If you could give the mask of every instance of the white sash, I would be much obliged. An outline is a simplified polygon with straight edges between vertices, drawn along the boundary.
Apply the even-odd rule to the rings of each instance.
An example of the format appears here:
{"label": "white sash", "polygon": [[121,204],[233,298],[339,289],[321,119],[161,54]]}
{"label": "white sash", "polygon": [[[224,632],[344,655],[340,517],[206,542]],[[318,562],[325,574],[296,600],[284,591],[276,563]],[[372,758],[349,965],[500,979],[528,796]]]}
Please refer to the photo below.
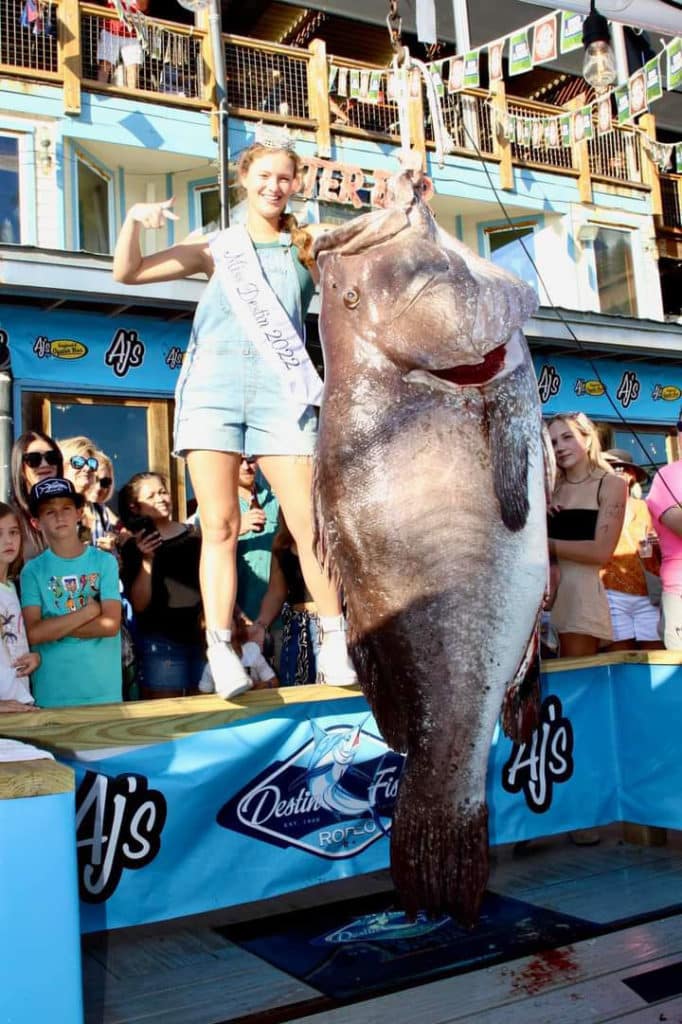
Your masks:
{"label": "white sash", "polygon": [[293,400],[302,405],[320,405],[323,384],[305,348],[304,342],[265,277],[252,242],[244,226],[236,225],[218,233],[209,244],[220,283],[248,338],[255,343],[259,351],[280,376]]}

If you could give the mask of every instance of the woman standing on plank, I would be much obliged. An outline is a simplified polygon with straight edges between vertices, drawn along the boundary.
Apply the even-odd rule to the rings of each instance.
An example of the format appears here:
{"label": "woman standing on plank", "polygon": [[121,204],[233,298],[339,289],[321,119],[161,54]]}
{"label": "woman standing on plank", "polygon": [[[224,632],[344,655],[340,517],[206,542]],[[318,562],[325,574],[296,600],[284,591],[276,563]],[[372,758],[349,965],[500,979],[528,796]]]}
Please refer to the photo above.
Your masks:
{"label": "woman standing on plank", "polygon": [[323,635],[318,665],[320,680],[333,685],[354,685],[356,677],[347,655],[345,627],[337,591],[321,569],[314,554],[311,509],[312,460],[317,430],[316,406],[323,388],[301,338],[307,308],[314,291],[311,235],[283,211],[298,187],[299,159],[289,146],[255,143],[241,153],[237,172],[247,197],[246,223],[208,236],[190,236],[178,245],[143,258],[140,251],[140,227],[161,228],[168,219],[176,219],[171,202],[133,205],[124,222],[114,253],[114,279],[136,285],[184,278],[202,272],[210,278],[195,315],[190,342],[176,392],[175,452],[186,457],[198,505],[202,532],[201,581],[209,661],[217,692],[228,699],[250,688],[251,683],[231,645],[231,624],[236,594],[236,550],[240,521],[238,479],[241,455],[255,456],[279,501],[298,548],[304,577],[318,608]]}

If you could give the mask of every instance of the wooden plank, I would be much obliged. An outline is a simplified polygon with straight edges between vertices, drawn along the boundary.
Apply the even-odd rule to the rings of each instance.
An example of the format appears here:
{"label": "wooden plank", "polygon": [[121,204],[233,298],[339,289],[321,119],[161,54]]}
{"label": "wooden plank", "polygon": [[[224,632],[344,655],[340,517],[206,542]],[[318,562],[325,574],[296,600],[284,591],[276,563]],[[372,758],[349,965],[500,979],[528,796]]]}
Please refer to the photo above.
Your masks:
{"label": "wooden plank", "polygon": [[682,1019],[682,997],[666,1002],[657,1003],[632,1013],[610,1017],[608,1021],[625,1021],[629,1024],[659,1024],[665,1020],[671,1024],[678,1024]]}
{"label": "wooden plank", "polygon": [[148,971],[133,978],[113,979],[101,995],[89,988],[84,989],[85,1024],[132,1024],[137,1021],[158,1021],[163,1020],[164,1024],[208,1024],[231,1017],[242,1016],[320,997],[319,992],[234,945],[227,943],[225,948],[210,956],[196,958],[184,966],[159,968],[152,959],[147,961]]}
{"label": "wooden plank", "polygon": [[78,750],[95,750],[121,746],[136,746],[165,741],[278,711],[289,705],[355,699],[361,696],[359,689],[311,685],[250,692],[230,702],[214,695],[125,703],[46,709],[28,714],[3,715],[0,724],[0,736],[21,739],[52,750],[68,753]]}
{"label": "wooden plank", "polygon": [[22,762],[0,762],[0,800],[5,800],[70,792],[74,791],[74,773],[72,769],[46,757]]}
{"label": "wooden plank", "polygon": [[81,51],[81,25],[79,4],[78,0],[62,0],[59,10],[58,25],[58,52],[59,64],[63,77],[63,95],[64,113],[72,115],[79,115],[81,111],[81,84],[82,74]]}
{"label": "wooden plank", "polygon": [[[526,957],[519,960],[413,988],[346,1007],[291,1020],[290,1024],[384,1024],[449,1024],[454,1021],[518,1024],[577,1024],[581,1021],[609,1021],[615,1012],[626,1012],[626,1005],[617,1010],[613,1000],[620,986],[633,996],[633,1010],[642,1004],[620,979],[678,960],[682,952],[682,932],[679,916],[568,946],[545,959],[546,970],[538,962],[538,957]],[[535,1016],[539,990],[544,993],[541,1012]],[[548,1002],[556,991],[559,995],[556,1006]],[[597,1015],[590,1015],[598,1001]],[[608,990],[609,998],[599,994]]]}

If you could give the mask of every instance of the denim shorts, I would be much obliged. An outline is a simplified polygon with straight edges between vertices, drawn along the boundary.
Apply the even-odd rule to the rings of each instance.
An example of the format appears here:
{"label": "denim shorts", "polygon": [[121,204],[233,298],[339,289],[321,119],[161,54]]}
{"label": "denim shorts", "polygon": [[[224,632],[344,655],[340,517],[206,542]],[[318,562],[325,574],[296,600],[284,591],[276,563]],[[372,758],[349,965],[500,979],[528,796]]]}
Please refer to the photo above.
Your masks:
{"label": "denim shorts", "polygon": [[138,672],[137,680],[141,688],[162,695],[164,691],[179,691],[188,694],[196,692],[206,661],[203,645],[186,644],[172,641],[164,637],[152,634],[142,635],[138,634],[136,641]]}
{"label": "denim shorts", "polygon": [[317,435],[317,412],[313,406],[296,406],[287,394],[280,379],[249,340],[222,340],[202,338],[198,343],[190,343],[176,391],[176,407],[174,439],[175,454],[183,457],[192,450],[211,450],[240,453],[248,456],[271,455],[310,455],[314,453]]}

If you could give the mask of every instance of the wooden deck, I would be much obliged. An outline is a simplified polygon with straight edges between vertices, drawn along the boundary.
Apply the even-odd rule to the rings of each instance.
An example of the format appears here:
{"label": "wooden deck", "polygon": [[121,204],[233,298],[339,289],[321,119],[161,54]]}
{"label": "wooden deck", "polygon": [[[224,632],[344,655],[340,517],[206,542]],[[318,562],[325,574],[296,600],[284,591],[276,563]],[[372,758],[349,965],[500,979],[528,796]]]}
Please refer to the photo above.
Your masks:
{"label": "wooden deck", "polygon": [[[520,852],[510,847],[497,849],[490,887],[495,892],[603,924],[631,915],[649,915],[651,920],[580,943],[388,994],[339,1006],[316,990],[232,943],[215,930],[220,926],[391,889],[387,871],[196,918],[83,938],[85,1024],[275,1024],[281,1020],[317,1024],[446,1024],[457,1021],[504,1024],[574,1024],[619,1021],[641,1024],[682,1022],[682,915],[665,916],[660,909],[682,903],[682,833],[670,833],[665,847],[640,846],[622,842],[620,828],[604,829],[599,847],[574,847],[562,836],[537,842]],[[641,976],[649,983],[646,998],[625,982]],[[658,976],[649,973],[668,967]]]}

